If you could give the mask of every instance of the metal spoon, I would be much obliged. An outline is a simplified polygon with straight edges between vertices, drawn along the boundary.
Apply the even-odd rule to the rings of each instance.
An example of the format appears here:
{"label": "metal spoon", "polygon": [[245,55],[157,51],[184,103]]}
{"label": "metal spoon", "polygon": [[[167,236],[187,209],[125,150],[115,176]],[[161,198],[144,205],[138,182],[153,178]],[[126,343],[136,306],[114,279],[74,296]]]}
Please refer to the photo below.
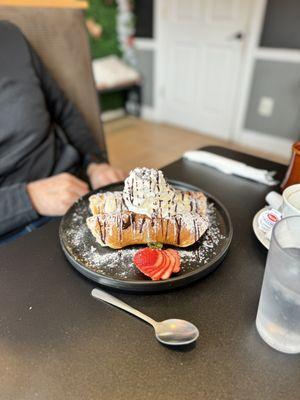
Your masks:
{"label": "metal spoon", "polygon": [[178,319],[170,319],[160,322],[154,320],[137,310],[111,295],[102,290],[98,289],[92,289],[91,295],[96,298],[126,311],[130,313],[152,325],[155,331],[156,338],[162,343],[168,345],[186,345],[196,341],[199,335],[199,332],[196,326],[189,322],[184,320]]}

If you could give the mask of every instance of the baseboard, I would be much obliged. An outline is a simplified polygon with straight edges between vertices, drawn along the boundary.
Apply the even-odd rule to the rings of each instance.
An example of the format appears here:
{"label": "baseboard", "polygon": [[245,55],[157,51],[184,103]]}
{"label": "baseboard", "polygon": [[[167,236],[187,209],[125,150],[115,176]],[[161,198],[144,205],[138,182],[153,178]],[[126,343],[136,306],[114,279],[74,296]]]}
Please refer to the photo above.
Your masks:
{"label": "baseboard", "polygon": [[152,107],[148,106],[142,106],[141,112],[141,116],[143,119],[155,122],[159,122],[158,114],[156,109]]}
{"label": "baseboard", "polygon": [[157,46],[157,44],[155,40],[153,39],[149,39],[135,38],[134,43],[136,49],[139,50],[155,50]]}
{"label": "baseboard", "polygon": [[266,60],[277,61],[285,62],[300,63],[300,51],[295,49],[270,48],[258,47],[255,52],[254,55],[256,59]]}
{"label": "baseboard", "polygon": [[278,137],[259,132],[251,131],[247,130],[243,130],[240,136],[237,140],[237,142],[246,145],[250,147],[256,148],[265,152],[275,154],[284,157],[288,159],[290,157],[292,144],[295,142],[290,139]]}
{"label": "baseboard", "polygon": [[[102,113],[101,114],[101,118],[103,122],[107,122],[116,119],[120,118],[126,115],[125,110],[122,108],[118,108],[118,109],[106,111]],[[141,116],[143,119],[155,122],[158,122],[158,118],[156,109],[148,106],[142,106],[141,111]]]}
{"label": "baseboard", "polygon": [[125,110],[122,108],[120,108],[118,109],[106,111],[101,113],[101,120],[104,122],[112,121],[112,120],[123,117],[125,114]]}

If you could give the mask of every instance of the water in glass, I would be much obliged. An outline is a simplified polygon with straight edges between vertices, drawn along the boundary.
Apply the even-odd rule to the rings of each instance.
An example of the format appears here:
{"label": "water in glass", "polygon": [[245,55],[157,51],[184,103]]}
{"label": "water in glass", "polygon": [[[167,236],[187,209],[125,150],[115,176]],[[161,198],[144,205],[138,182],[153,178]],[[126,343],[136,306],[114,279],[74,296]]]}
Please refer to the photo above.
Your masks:
{"label": "water in glass", "polygon": [[[298,246],[297,240],[294,236],[293,247],[281,247],[279,243],[275,241],[272,242],[268,257],[261,294],[256,322],[257,329],[261,336],[269,345],[278,350],[287,353],[300,353],[300,245]],[[287,236],[285,236],[284,244],[288,244]],[[300,217],[290,217],[293,218],[298,218],[298,223],[300,223]]]}

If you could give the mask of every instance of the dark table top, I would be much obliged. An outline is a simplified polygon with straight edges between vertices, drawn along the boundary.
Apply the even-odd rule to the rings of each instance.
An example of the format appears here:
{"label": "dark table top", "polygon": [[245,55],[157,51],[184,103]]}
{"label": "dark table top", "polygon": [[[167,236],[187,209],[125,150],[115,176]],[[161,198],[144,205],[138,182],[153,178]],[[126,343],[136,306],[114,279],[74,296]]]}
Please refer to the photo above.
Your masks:
{"label": "dark table top", "polygon": [[[174,317],[190,320],[200,328],[200,338],[195,346],[173,350],[157,343],[150,326],[113,307],[93,299],[89,293],[95,285],[76,272],[65,259],[58,240],[58,221],[54,222],[0,249],[0,399],[27,400],[40,399],[71,400],[84,399],[92,400],[195,399],[238,399],[287,400],[300,398],[300,357],[280,353],[267,346],[256,333],[255,320],[267,252],[252,233],[252,217],[264,204],[264,198],[270,187],[237,177],[228,176],[211,168],[187,161],[179,160],[163,169],[167,177],[188,182],[206,190],[220,199],[229,210],[234,228],[233,242],[226,258],[216,271],[202,280],[172,292],[145,295],[116,293],[116,296],[158,320]],[[206,149],[247,163],[257,167],[277,170],[281,178],[286,167],[265,160],[216,147]]]}

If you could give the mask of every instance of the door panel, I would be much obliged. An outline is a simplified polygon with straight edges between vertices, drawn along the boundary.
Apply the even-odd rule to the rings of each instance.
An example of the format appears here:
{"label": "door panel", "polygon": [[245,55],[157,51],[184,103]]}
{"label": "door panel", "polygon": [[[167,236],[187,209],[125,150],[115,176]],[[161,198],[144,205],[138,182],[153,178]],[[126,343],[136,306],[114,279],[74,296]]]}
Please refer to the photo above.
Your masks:
{"label": "door panel", "polygon": [[171,57],[174,62],[173,68],[172,66],[169,81],[170,83],[169,100],[175,104],[187,106],[192,106],[192,104],[195,93],[193,81],[191,79],[187,79],[188,76],[194,76],[196,73],[196,54],[197,50],[196,46],[185,43],[177,43],[172,47],[171,52],[172,53]]}
{"label": "door panel", "polygon": [[173,20],[178,23],[184,22],[185,23],[189,22],[190,23],[197,23],[203,19],[204,15],[201,11],[205,8],[205,0],[188,0],[190,1],[175,0],[171,6],[171,15],[173,16]]}
{"label": "door panel", "polygon": [[229,82],[226,78],[230,76],[231,60],[231,53],[230,49],[226,49],[222,46],[210,45],[205,47],[204,54],[204,68],[203,73],[204,79],[202,87],[202,103],[200,103],[200,108],[205,112],[222,113],[226,108],[229,86]]}
{"label": "door panel", "polygon": [[237,19],[239,15],[239,9],[240,4],[239,0],[215,0],[212,2],[211,13],[211,21],[220,22],[224,22],[229,23]]}
{"label": "door panel", "polygon": [[209,133],[225,138],[229,137],[231,124],[233,116],[233,109],[243,51],[243,40],[235,40],[235,33],[240,32],[246,32],[247,26],[249,0],[195,0],[191,1],[169,0],[165,5],[165,13],[160,23],[162,45],[164,50],[161,59],[164,75],[162,95],[161,113],[164,121],[183,125],[202,132]]}

